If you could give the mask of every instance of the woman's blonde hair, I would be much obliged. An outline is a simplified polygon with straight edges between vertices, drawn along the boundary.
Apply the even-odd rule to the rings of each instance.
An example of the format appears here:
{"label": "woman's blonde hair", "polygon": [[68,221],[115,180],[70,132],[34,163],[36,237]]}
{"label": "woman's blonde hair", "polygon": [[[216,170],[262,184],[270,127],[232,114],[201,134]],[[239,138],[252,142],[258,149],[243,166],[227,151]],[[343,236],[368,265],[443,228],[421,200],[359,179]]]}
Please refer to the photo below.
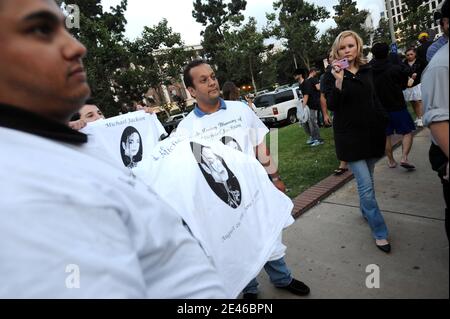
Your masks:
{"label": "woman's blonde hair", "polygon": [[364,57],[363,50],[363,42],[361,38],[356,32],[348,30],[341,32],[336,38],[332,46],[331,50],[332,58],[335,59],[341,59],[338,52],[339,50],[341,41],[345,38],[349,36],[352,36],[356,41],[358,54],[355,60],[355,66],[358,67],[361,65],[366,64],[367,62],[366,58]]}

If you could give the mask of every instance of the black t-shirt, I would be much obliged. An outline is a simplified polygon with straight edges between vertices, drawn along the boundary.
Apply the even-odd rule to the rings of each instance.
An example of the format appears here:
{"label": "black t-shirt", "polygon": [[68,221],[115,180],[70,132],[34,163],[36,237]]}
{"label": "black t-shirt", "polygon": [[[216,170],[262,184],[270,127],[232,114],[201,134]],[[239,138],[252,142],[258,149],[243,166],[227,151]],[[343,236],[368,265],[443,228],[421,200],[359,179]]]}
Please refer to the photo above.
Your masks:
{"label": "black t-shirt", "polygon": [[320,83],[318,79],[314,77],[315,78],[308,78],[308,79],[304,81],[304,90],[303,95],[309,95],[307,104],[309,108],[315,110],[319,110],[320,108],[320,92],[321,91],[317,90],[316,85]]}

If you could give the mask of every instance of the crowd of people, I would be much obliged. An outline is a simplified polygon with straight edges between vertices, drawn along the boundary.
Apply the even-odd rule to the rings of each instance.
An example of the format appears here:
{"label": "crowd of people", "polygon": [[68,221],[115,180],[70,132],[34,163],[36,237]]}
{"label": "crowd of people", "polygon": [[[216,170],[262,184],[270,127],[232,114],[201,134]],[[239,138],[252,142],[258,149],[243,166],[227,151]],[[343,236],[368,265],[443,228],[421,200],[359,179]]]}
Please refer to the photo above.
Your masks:
{"label": "crowd of people", "polygon": [[[132,131],[120,146],[130,159],[126,170],[86,150],[88,136],[78,131],[89,123],[105,119],[100,109],[88,101],[90,90],[82,61],[87,49],[65,29],[63,14],[54,1],[16,0],[0,0],[0,136],[0,148],[8,155],[1,158],[0,182],[2,190],[0,236],[2,247],[0,251],[0,297],[111,298],[229,298],[215,265],[188,223],[151,187],[141,181],[130,171],[137,165],[133,158],[142,149],[141,135]],[[363,42],[354,31],[344,31],[336,37],[330,52],[330,67],[321,80],[317,80],[317,69],[296,73],[306,106],[310,109],[308,120],[303,124],[311,147],[323,145],[317,120],[317,111],[322,110],[324,123],[331,125],[328,109],[333,112],[333,125],[337,156],[341,163],[338,174],[350,167],[356,179],[362,215],[367,220],[377,248],[388,254],[391,250],[387,227],[376,201],[374,182],[374,163],[386,154],[390,168],[396,166],[389,137],[395,133],[403,135],[403,152],[399,164],[409,170],[415,169],[408,158],[412,143],[413,122],[406,109],[406,100],[414,101],[418,118],[431,129],[433,139],[430,158],[442,181],[448,206],[448,42],[437,50],[427,66],[418,63],[414,50],[407,50],[407,64],[404,68],[390,59],[386,43],[373,46],[374,61],[368,64],[363,54]],[[185,86],[196,100],[195,108],[180,124],[174,136],[199,136],[198,132],[208,132],[230,123],[240,123],[229,128],[226,133],[233,136],[234,148],[258,160],[274,187],[282,194],[287,190],[265,142],[267,128],[253,112],[251,97],[246,104],[239,102],[238,87],[228,84],[223,88],[224,100],[213,68],[204,60],[193,60],[184,69]],[[264,267],[274,286],[300,296],[311,293],[308,285],[293,277],[284,257],[286,249],[280,235]],[[233,209],[241,204],[241,192],[228,182],[231,173],[209,147],[201,147],[198,166],[224,188],[224,202]],[[82,267],[83,285],[81,289],[67,289],[66,266],[75,263]],[[257,299],[259,282],[254,277],[243,290],[244,299]],[[448,1],[445,1],[441,17],[444,33],[448,40]],[[210,136],[223,141],[227,135]],[[448,207],[445,222],[448,227]]]}

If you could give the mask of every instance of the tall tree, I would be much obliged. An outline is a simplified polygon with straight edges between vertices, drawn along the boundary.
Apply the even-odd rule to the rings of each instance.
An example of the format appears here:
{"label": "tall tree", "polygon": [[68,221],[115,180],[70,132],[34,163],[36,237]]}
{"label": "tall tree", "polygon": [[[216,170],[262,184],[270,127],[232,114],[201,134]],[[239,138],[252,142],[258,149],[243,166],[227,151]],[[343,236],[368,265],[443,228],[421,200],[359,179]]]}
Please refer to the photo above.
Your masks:
{"label": "tall tree", "polygon": [[324,20],[329,17],[329,13],[324,7],[320,7],[302,0],[280,0],[272,4],[276,13],[267,15],[268,21],[268,26],[267,30],[274,36],[279,39],[284,40],[284,44],[294,61],[298,62],[297,66],[305,66],[309,68],[317,56],[318,53],[316,44],[317,40],[318,30],[314,23]]}
{"label": "tall tree", "polygon": [[127,0],[122,0],[119,5],[111,8],[111,12],[104,12],[100,0],[73,0],[69,2],[78,6],[80,10],[80,29],[73,29],[69,30],[88,48],[88,54],[84,60],[84,64],[87,71],[88,79],[92,92],[92,100],[99,105],[107,116],[116,115],[119,111],[121,105],[118,93],[114,86],[116,71],[129,65],[130,58],[124,45],[124,33],[126,24],[125,13],[127,6]]}
{"label": "tall tree", "polygon": [[224,34],[224,40],[221,46],[221,52],[218,54],[223,62],[224,67],[221,71],[221,75],[224,79],[233,81],[238,85],[247,84],[251,84],[256,88],[257,77],[261,69],[261,61],[264,53],[267,49],[264,43],[264,35],[257,30],[257,21],[251,16],[249,20],[245,25],[238,29],[233,31],[226,31]]}
{"label": "tall tree", "polygon": [[117,115],[123,104],[131,106],[133,102],[140,102],[150,87],[159,88],[160,85],[172,82],[176,77],[178,81],[182,66],[186,60],[180,35],[172,31],[165,19],[153,27],[145,27],[141,37],[133,41],[127,40],[124,36],[126,23],[125,14],[127,6],[127,0],[122,0],[120,4],[110,8],[110,12],[104,12],[100,0],[74,0],[70,2],[79,6],[81,14],[80,29],[71,29],[72,33],[88,48],[88,53],[84,61],[88,76],[88,80],[92,90],[92,101],[99,105],[107,116]]}
{"label": "tall tree", "polygon": [[351,30],[359,34],[365,44],[369,44],[371,30],[367,30],[364,25],[366,20],[369,13],[367,10],[359,10],[356,6],[356,1],[348,0],[339,0],[339,3],[333,7],[335,11],[335,15],[333,18],[337,26],[334,30],[336,36],[341,32],[347,30]]}
{"label": "tall tree", "polygon": [[399,23],[398,26],[399,33],[398,34],[400,47],[406,48],[415,45],[417,42],[417,38],[420,32],[427,31],[431,26],[433,22],[433,14],[429,12],[428,7],[429,6],[422,1],[418,0],[403,0],[406,6],[402,7],[402,13],[404,20]]}
{"label": "tall tree", "polygon": [[373,38],[374,43],[381,42],[387,43],[387,44],[391,43],[391,39],[389,27],[389,23],[387,19],[380,19],[378,28],[375,29],[374,34],[374,40]]}
{"label": "tall tree", "polygon": [[218,77],[222,80],[226,79],[226,62],[221,55],[223,48],[223,44],[225,40],[225,34],[229,31],[231,27],[238,27],[244,19],[244,17],[241,11],[245,10],[247,2],[244,0],[232,0],[226,3],[222,0],[195,0],[192,15],[196,21],[206,27],[204,31],[200,34],[203,36],[202,45],[205,51],[207,58],[209,58],[213,64],[217,65],[218,69]]}
{"label": "tall tree", "polygon": [[348,0],[339,0],[339,3],[333,7],[335,14],[332,19],[336,22],[336,27],[328,29],[321,37],[321,41],[322,55],[325,55],[326,53],[331,47],[335,39],[342,31],[351,30],[360,35],[365,45],[371,45],[370,40],[374,30],[365,27],[365,23],[369,13],[367,10],[359,10],[356,6],[356,1]]}
{"label": "tall tree", "polygon": [[[179,81],[182,68],[187,59],[187,54],[183,49],[183,43],[179,33],[174,33],[172,29],[168,25],[167,19],[164,19],[153,27],[145,27],[140,37],[133,42],[127,42],[126,46],[130,57],[130,67],[118,71],[118,75],[117,84],[122,96],[122,101],[129,104],[134,101],[141,101],[145,94],[149,87],[158,88],[163,85],[167,85]],[[164,101],[164,96],[160,96],[160,100]]]}

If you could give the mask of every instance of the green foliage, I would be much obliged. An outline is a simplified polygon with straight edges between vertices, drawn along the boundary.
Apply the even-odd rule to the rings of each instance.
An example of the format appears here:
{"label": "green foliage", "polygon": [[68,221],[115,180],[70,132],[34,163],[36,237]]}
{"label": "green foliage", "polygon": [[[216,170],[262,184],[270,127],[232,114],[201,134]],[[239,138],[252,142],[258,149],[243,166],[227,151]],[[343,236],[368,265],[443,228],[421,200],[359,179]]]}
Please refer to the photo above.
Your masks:
{"label": "green foliage", "polygon": [[262,56],[266,49],[264,42],[264,37],[261,33],[257,31],[257,24],[255,19],[251,17],[248,22],[240,28],[232,31],[225,32],[223,42],[220,46],[220,51],[216,55],[223,61],[222,65],[223,69],[219,71],[220,77],[224,80],[229,80],[233,81],[239,86],[245,84],[251,84],[260,72],[262,67]]}
{"label": "green foliage", "polygon": [[428,11],[428,5],[423,5],[423,1],[411,0],[404,0],[406,7],[403,9],[402,7],[402,12],[404,20],[398,24],[399,34],[398,32],[399,42],[399,46],[406,49],[408,47],[416,45],[417,41],[417,38],[420,33],[428,30],[433,22],[433,14]]}
{"label": "green foliage", "polygon": [[367,10],[359,10],[356,6],[356,1],[348,0],[339,0],[339,3],[333,7],[335,14],[333,18],[337,26],[329,29],[322,35],[320,44],[322,55],[326,55],[327,51],[330,50],[335,38],[342,32],[348,30],[352,30],[360,35],[365,45],[370,45],[370,36],[373,30],[367,30],[364,28],[364,24],[369,13]]}
{"label": "green foliage", "polygon": [[[80,30],[72,29],[72,33],[87,47],[88,53],[84,60],[92,93],[92,101],[99,105],[107,116],[117,115],[123,105],[132,106],[134,102],[142,101],[144,95],[150,87],[158,87],[162,84],[170,83],[175,78],[179,81],[179,75],[186,60],[186,53],[181,49],[182,43],[180,35],[173,32],[165,19],[153,27],[145,27],[140,37],[133,41],[126,40],[124,36],[126,23],[125,14],[127,7],[127,0],[122,0],[120,4],[111,8],[109,12],[104,12],[100,0],[74,0],[70,2],[79,6],[81,15],[80,20]],[[64,8],[65,3],[61,3]]]}
{"label": "green foliage", "polygon": [[[246,65],[250,63],[249,58],[242,54],[242,40],[245,36],[252,42],[247,46],[252,49],[259,46],[259,37],[254,32],[252,20],[245,28],[253,34],[247,36],[237,30],[245,19],[241,11],[245,10],[247,2],[244,0],[232,0],[226,4],[223,0],[195,0],[192,15],[196,21],[206,27],[202,34],[203,38],[202,43],[206,56],[212,64],[217,66],[217,75],[220,82],[231,80],[239,82],[248,81],[235,73],[237,70],[241,69],[240,65]],[[243,62],[242,59],[244,59],[249,62]],[[236,69],[236,65],[240,66]]]}
{"label": "green foliage", "polygon": [[383,42],[388,44],[392,43],[389,29],[389,23],[387,19],[380,19],[378,28],[374,30],[374,43],[378,43]]}
{"label": "green foliage", "polygon": [[302,128],[297,123],[279,129],[278,140],[278,154],[279,172],[289,190],[287,194],[289,197],[294,198],[310,187],[316,184],[333,173],[334,169],[338,168],[339,162],[336,157],[332,128],[322,128],[320,131],[321,137],[325,140],[325,144],[315,147],[311,147],[305,143],[308,137]]}
{"label": "green foliage", "polygon": [[300,66],[310,67],[320,53],[317,49],[317,41],[318,30],[314,23],[319,21],[323,21],[329,17],[329,13],[324,7],[320,7],[302,0],[282,0],[274,2],[273,6],[276,13],[268,16],[269,24],[267,30],[269,34],[279,39],[284,40],[284,44],[292,57],[294,56],[300,62]]}

